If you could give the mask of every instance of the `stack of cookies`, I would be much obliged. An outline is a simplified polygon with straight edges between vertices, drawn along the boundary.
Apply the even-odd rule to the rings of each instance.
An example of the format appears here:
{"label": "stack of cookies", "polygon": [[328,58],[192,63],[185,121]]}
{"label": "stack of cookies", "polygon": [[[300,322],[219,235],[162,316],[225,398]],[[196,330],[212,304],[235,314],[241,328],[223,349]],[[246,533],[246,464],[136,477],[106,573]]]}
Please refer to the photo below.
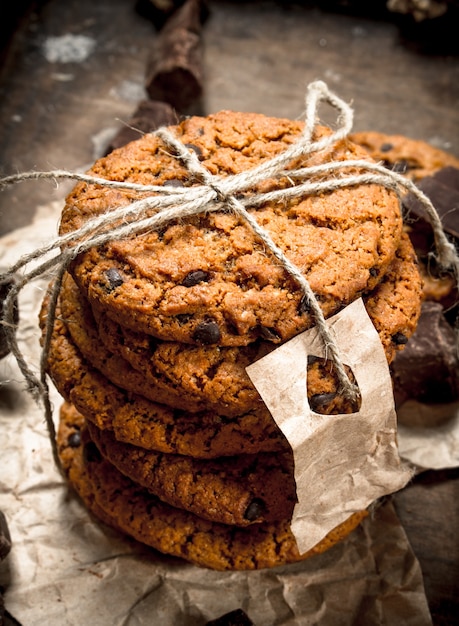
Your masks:
{"label": "stack of cookies", "polygon": [[[169,221],[163,228],[112,241],[78,255],[63,279],[48,360],[48,372],[64,399],[58,436],[59,454],[70,484],[97,518],[157,550],[214,569],[254,569],[294,562],[327,549],[355,528],[367,513],[358,512],[326,536],[324,540],[307,554],[299,554],[289,523],[296,500],[292,451],[247,375],[246,367],[290,338],[314,325],[311,309],[294,280],[265,247],[247,223],[225,209]],[[380,186],[369,183],[302,198],[268,201],[250,212],[306,278],[327,318],[357,298],[362,296],[390,363],[414,331],[420,311],[421,283],[413,247],[404,231],[397,195]],[[205,118],[191,117],[171,130],[211,174],[223,177],[244,172],[277,155],[298,139],[303,123],[245,113],[221,112]],[[165,186],[193,187],[202,183],[156,135],[146,135],[97,161],[89,173],[107,179]],[[138,192],[80,183],[68,197],[61,219],[61,234],[78,229],[90,219],[144,197]],[[316,357],[308,363],[308,396],[312,409],[322,414],[351,413],[358,408],[342,396],[332,364]],[[334,143],[333,148],[298,159],[292,167],[371,157],[348,139]],[[287,175],[261,183],[249,193],[284,189],[293,183]],[[41,314],[41,327],[46,327],[49,302],[45,299]],[[317,138],[330,132],[318,127]]]}

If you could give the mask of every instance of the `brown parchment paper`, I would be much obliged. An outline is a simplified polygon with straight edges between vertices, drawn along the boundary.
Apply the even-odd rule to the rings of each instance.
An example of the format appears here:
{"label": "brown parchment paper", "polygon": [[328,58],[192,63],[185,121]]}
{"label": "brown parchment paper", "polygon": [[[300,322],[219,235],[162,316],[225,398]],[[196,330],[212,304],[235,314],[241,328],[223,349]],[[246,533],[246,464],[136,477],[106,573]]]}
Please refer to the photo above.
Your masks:
{"label": "brown parchment paper", "polygon": [[300,334],[245,369],[292,448],[294,454],[296,487],[298,500],[293,513],[291,526],[301,554],[315,546],[329,532],[353,513],[364,509],[381,496],[394,492],[406,485],[413,475],[413,469],[400,461],[396,441],[396,416],[390,375],[386,357],[378,335],[367,313],[362,300],[358,299],[326,322],[333,335],[343,363],[351,367],[361,394],[361,406],[357,414],[323,415],[311,411],[307,397],[307,371],[308,355],[326,357],[326,347],[316,327]]}
{"label": "brown parchment paper", "polygon": [[[199,568],[159,554],[119,534],[93,519],[66,485],[53,463],[43,413],[26,392],[23,380],[14,360],[9,356],[0,361],[0,508],[6,516],[13,542],[12,551],[0,565],[0,580],[6,608],[23,626],[54,626],[90,624],[96,626],[137,626],[156,624],[164,626],[204,626],[206,622],[234,609],[242,608],[257,626],[290,625],[406,624],[416,626],[431,624],[420,568],[389,500],[377,504],[368,518],[345,540],[324,554],[291,566],[253,572],[216,572]],[[61,206],[57,203],[41,207],[33,224],[0,240],[0,266],[10,266],[22,253],[31,251],[55,235]],[[20,345],[30,363],[38,363],[39,352],[37,314],[49,276],[27,288],[20,298],[21,327],[19,334]],[[52,400],[57,410],[62,400],[53,389]]]}

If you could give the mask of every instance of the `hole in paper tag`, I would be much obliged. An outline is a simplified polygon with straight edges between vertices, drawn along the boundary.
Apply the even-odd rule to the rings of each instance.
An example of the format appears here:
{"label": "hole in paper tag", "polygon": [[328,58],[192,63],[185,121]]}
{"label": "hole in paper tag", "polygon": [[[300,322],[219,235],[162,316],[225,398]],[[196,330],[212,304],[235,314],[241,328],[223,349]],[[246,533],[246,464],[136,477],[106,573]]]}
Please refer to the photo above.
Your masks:
{"label": "hole in paper tag", "polygon": [[[308,393],[308,399],[311,410],[315,413],[326,415],[339,414],[344,413],[348,414],[358,412],[361,405],[361,394],[356,402],[351,402],[343,397],[339,392],[339,381],[335,371],[335,367],[332,361],[316,355],[308,354],[307,361],[307,383],[304,392],[313,389],[317,391],[314,394]],[[349,379],[352,383],[358,387],[356,380],[351,368],[345,364],[344,368]]]}
{"label": "hole in paper tag", "polygon": [[365,309],[363,302],[360,298],[327,321],[340,353],[342,362],[352,369],[361,394],[361,404],[357,413],[323,415],[312,411],[307,398],[308,358],[310,354],[326,360],[326,350],[316,327],[293,338],[246,368],[248,374],[274,419],[292,447],[295,466],[294,473],[298,499],[291,521],[291,528],[301,553],[312,548],[331,530],[355,512],[365,509],[378,498],[402,488],[413,475],[412,469],[400,461],[396,441],[396,418],[390,374],[385,354],[377,333]]}

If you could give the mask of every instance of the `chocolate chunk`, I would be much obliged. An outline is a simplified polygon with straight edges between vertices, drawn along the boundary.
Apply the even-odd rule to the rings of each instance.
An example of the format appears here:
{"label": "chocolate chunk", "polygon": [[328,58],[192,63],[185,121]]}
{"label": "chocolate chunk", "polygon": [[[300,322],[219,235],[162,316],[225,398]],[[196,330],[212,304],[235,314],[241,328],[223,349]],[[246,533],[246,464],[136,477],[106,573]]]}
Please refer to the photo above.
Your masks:
{"label": "chocolate chunk", "polygon": [[188,323],[192,316],[189,314],[178,314],[176,317],[176,318],[180,325],[186,324]]}
{"label": "chocolate chunk", "polygon": [[200,0],[187,0],[181,7],[174,12],[160,32],[147,67],[146,91],[151,99],[167,102],[179,111],[185,111],[201,97],[203,89],[202,45],[200,36],[202,15],[202,6]]}
{"label": "chocolate chunk", "polygon": [[169,179],[163,183],[164,186],[175,187],[183,187],[185,186],[183,181],[178,179]]}
{"label": "chocolate chunk", "polygon": [[451,402],[459,399],[459,359],[456,334],[445,318],[441,304],[429,301],[425,301],[422,306],[421,314],[416,331],[411,337],[403,351],[397,353],[392,366],[395,399],[398,406],[408,399],[412,399],[427,403]]}
{"label": "chocolate chunk", "polygon": [[0,561],[6,558],[6,557],[10,551],[12,543],[11,544],[11,539],[6,518],[3,512],[0,510]]}
{"label": "chocolate chunk", "polygon": [[397,345],[404,345],[408,342],[408,338],[403,333],[399,332],[398,332],[391,336],[391,338],[393,343]]}
{"label": "chocolate chunk", "polygon": [[264,501],[258,498],[254,498],[249,504],[244,514],[244,518],[249,521],[254,521],[260,518],[264,515],[266,507]]}
{"label": "chocolate chunk", "polygon": [[[433,176],[429,176],[422,179],[418,184],[419,189],[430,199],[441,219],[444,231],[459,239],[459,169],[452,167],[448,167],[440,170]],[[414,222],[412,228],[424,228],[427,222],[422,204],[419,201],[413,194],[407,194],[403,200],[403,206],[409,211],[410,215],[418,219],[420,222]],[[430,224],[426,227],[430,230]]]}
{"label": "chocolate chunk", "polygon": [[213,620],[207,622],[205,626],[255,626],[254,623],[242,609],[236,609],[221,616]]}
{"label": "chocolate chunk", "polygon": [[273,328],[260,326],[260,335],[263,339],[276,343],[280,342],[281,338],[281,337]]}
{"label": "chocolate chunk", "polygon": [[100,462],[102,459],[100,452],[95,443],[90,441],[85,444],[83,451],[83,457],[85,462],[87,463]]}
{"label": "chocolate chunk", "polygon": [[68,445],[72,448],[76,448],[80,446],[81,444],[81,435],[80,431],[74,431],[68,438]]}
{"label": "chocolate chunk", "polygon": [[[9,277],[8,278],[0,279],[0,359],[6,356],[9,352],[9,348],[5,330],[5,326],[1,323],[4,313],[4,304],[8,294],[14,285],[14,279]],[[13,320],[16,325],[19,319],[19,312],[17,298],[15,298],[13,304]]]}
{"label": "chocolate chunk", "polygon": [[108,281],[108,291],[112,291],[117,288],[121,286],[124,282],[123,278],[119,272],[116,268],[110,268],[105,271],[105,275]]}
{"label": "chocolate chunk", "polygon": [[193,338],[197,343],[207,345],[216,343],[220,340],[221,334],[218,324],[213,320],[206,320],[198,324],[193,334]]}
{"label": "chocolate chunk", "polygon": [[447,232],[459,239],[459,191],[447,185],[435,177],[427,177],[420,181],[418,186],[427,196],[431,200],[441,219],[443,228]]}
{"label": "chocolate chunk", "polygon": [[379,269],[375,267],[371,267],[373,268],[370,268],[369,272],[372,277],[377,277],[379,273]]}
{"label": "chocolate chunk", "polygon": [[130,118],[128,125],[122,126],[110,143],[106,152],[106,154],[125,145],[130,142],[138,139],[144,134],[150,133],[163,126],[169,126],[177,123],[177,114],[173,107],[164,102],[149,100],[145,100],[140,102],[136,110]]}
{"label": "chocolate chunk", "polygon": [[433,178],[438,182],[456,191],[459,191],[459,169],[452,166],[448,166],[443,168],[435,173]]}
{"label": "chocolate chunk", "polygon": [[394,148],[393,144],[389,143],[383,143],[380,147],[380,151],[383,152],[388,152]]}
{"label": "chocolate chunk", "polygon": [[204,270],[199,269],[191,271],[187,274],[181,284],[186,287],[191,287],[196,285],[202,282],[208,282],[210,278],[210,273]]}
{"label": "chocolate chunk", "polygon": [[323,393],[317,394],[312,395],[309,399],[309,403],[312,410],[317,413],[323,413],[328,404],[330,404],[336,397],[336,393]]}
{"label": "chocolate chunk", "polygon": [[189,143],[185,143],[187,144],[183,144],[189,149],[194,151],[198,158],[198,159],[202,160],[203,155],[202,151],[200,147],[195,145],[196,144]]}

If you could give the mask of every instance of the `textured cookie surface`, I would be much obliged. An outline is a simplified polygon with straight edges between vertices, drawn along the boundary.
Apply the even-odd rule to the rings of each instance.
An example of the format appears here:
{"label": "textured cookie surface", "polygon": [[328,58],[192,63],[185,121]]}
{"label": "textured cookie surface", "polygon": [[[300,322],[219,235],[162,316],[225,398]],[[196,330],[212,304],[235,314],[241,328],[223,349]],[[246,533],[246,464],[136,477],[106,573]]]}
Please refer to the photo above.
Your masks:
{"label": "textured cookie surface", "polygon": [[[259,341],[244,347],[237,347],[194,346],[172,342],[152,341],[151,336],[126,329],[100,314],[97,328],[90,308],[71,278],[67,275],[62,293],[61,302],[62,314],[73,340],[89,363],[102,372],[111,382],[152,400],[192,412],[212,410],[223,416],[232,417],[260,408],[261,400],[246,373],[245,367],[273,349],[273,345],[265,341]],[[404,235],[396,255],[382,281],[365,299],[366,307],[380,335],[389,363],[401,345],[414,331],[420,308],[420,280],[414,255],[408,237]],[[311,395],[332,393],[333,387],[321,380],[327,376],[318,363],[310,366],[309,381]],[[340,411],[345,412],[345,406]]]}
{"label": "textured cookie surface", "polygon": [[256,524],[243,528],[210,522],[190,513],[166,504],[125,477],[101,456],[85,427],[83,420],[70,419],[68,423],[62,418],[59,429],[58,440],[60,457],[69,482],[92,513],[105,523],[164,553],[185,559],[197,565],[218,570],[251,570],[265,568],[299,561],[325,551],[349,534],[368,513],[364,511],[355,513],[345,522],[332,531],[318,545],[301,556],[287,521],[268,524]]}
{"label": "textured cookie surface", "polygon": [[[72,272],[79,286],[94,307],[102,307],[110,317],[126,326],[164,339],[196,344],[245,345],[260,336],[274,342],[280,342],[311,326],[313,321],[299,289],[249,227],[234,215],[226,212],[214,212],[172,222],[160,230],[113,242],[81,254],[73,265]],[[364,185],[294,200],[267,203],[252,211],[253,216],[307,278],[327,317],[360,295],[373,289],[384,274],[398,247],[403,225],[396,195],[376,185]],[[205,118],[191,117],[173,130],[181,142],[197,153],[202,164],[209,172],[222,177],[244,171],[285,150],[301,134],[302,123],[270,118],[256,114],[222,112]],[[90,172],[100,177],[149,184],[199,184],[157,136],[147,135],[95,163]],[[134,193],[81,184],[69,195],[61,220],[62,234],[77,228],[93,216],[130,203],[137,197]],[[366,151],[345,139],[328,152],[315,154],[294,164],[301,166],[346,159],[369,158]],[[258,191],[266,191],[292,184],[285,176],[279,181],[267,180]],[[318,129],[319,135],[328,131]]]}
{"label": "textured cookie surface", "polygon": [[[93,423],[88,421],[87,426],[91,437],[104,457],[123,474],[144,487],[164,501],[176,507],[190,511],[203,518],[221,523],[245,526],[254,523],[290,519],[296,499],[296,493],[293,475],[293,458],[291,452],[261,453],[254,455],[227,456],[212,460],[194,459],[188,456],[157,453],[117,441],[111,431],[98,429]],[[66,411],[73,410],[65,407]]]}
{"label": "textured cookie surface", "polygon": [[[113,430],[116,439],[146,448],[168,453],[174,453],[203,458],[212,458],[224,455],[289,450],[288,444],[264,405],[258,409],[230,419],[211,411],[193,414],[151,401],[139,394],[127,391],[113,383],[85,360],[73,342],[58,309],[48,358],[48,371],[56,387],[63,397],[74,404],[84,417],[96,424],[99,428]],[[46,322],[47,310],[45,305],[40,315],[42,327]]]}

